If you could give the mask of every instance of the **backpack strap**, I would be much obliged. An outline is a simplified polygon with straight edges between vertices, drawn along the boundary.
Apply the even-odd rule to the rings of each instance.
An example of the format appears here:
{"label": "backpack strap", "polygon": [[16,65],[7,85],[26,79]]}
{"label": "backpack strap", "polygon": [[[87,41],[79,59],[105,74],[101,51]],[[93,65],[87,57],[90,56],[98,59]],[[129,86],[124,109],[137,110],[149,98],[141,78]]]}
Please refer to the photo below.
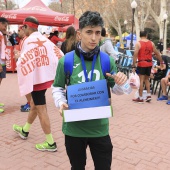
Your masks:
{"label": "backpack strap", "polygon": [[[66,53],[64,63],[64,70],[66,77],[66,84],[68,85],[70,81],[70,76],[72,75],[74,63],[74,53],[75,51],[74,50],[68,53]],[[104,76],[106,77],[106,73],[110,73],[110,60],[109,55],[105,53],[100,51],[100,59],[102,71]]]}
{"label": "backpack strap", "polygon": [[104,75],[107,82],[108,94],[109,98],[111,98],[111,96],[110,87],[108,81],[108,76],[107,78],[106,73],[110,73],[111,69],[110,71],[110,58],[108,54],[101,51],[100,52],[100,58],[101,66],[103,74]]}
{"label": "backpack strap", "polygon": [[69,85],[70,81],[70,76],[72,75],[74,63],[74,53],[75,51],[74,50],[65,54],[64,66],[64,70],[66,77],[66,85]]}
{"label": "backpack strap", "polygon": [[101,51],[100,52],[100,59],[102,71],[104,76],[106,77],[106,73],[110,73],[110,59],[109,55]]}

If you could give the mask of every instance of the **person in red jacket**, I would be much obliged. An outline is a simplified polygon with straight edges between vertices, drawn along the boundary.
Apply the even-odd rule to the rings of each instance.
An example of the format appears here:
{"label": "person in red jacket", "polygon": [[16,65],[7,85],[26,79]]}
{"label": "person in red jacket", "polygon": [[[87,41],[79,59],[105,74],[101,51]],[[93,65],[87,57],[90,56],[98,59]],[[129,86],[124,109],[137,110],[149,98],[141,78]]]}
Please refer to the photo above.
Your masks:
{"label": "person in red jacket", "polygon": [[[154,52],[156,57],[160,62],[160,68],[163,69],[163,65],[164,63],[159,52],[157,51],[153,42],[147,39],[147,33],[146,31],[142,31],[140,32],[140,36],[141,40],[136,43],[135,48],[133,60],[133,64],[132,69],[133,67],[133,72],[135,72],[136,64],[137,61],[137,71],[140,79],[139,96],[138,98],[132,100],[135,102],[142,103],[144,102],[142,94],[143,94],[143,90],[144,82],[147,90],[147,93],[146,102],[150,102],[151,101],[150,86],[149,78],[150,76],[152,65],[152,53]],[[138,58],[138,62],[137,60]]]}
{"label": "person in red jacket", "polygon": [[62,39],[58,37],[59,32],[58,31],[54,31],[53,35],[49,38],[56,46],[59,41],[61,42],[64,42],[65,39]]}

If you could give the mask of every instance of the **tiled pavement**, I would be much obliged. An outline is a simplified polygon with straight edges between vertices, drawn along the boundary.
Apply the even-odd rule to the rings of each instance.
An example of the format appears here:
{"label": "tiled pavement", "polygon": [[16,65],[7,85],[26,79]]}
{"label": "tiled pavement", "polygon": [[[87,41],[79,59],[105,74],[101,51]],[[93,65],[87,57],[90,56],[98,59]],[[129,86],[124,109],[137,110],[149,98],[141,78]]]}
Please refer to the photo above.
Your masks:
{"label": "tiled pavement", "polygon": [[[156,102],[156,95],[151,96],[153,99],[151,103],[140,104],[134,103],[130,100],[134,97],[135,90],[133,90],[132,94],[128,95],[118,96],[112,95],[112,102],[114,113],[114,117],[110,119],[110,133],[114,147],[113,154],[112,170],[170,170],[170,107],[164,102]],[[20,105],[25,103],[26,101],[25,97],[20,97],[18,87],[16,73],[8,73],[6,79],[4,79],[0,88],[0,101],[6,103],[5,112],[0,115],[0,170],[68,170],[71,168],[65,150],[64,141],[64,137],[61,130],[62,120],[56,108],[55,108],[50,89],[47,92],[47,97],[48,113],[49,113],[52,126],[52,132],[57,143],[58,147],[58,152],[53,153],[37,151],[35,148],[35,144],[43,141],[45,137],[42,131],[38,120],[35,121],[31,128],[29,138],[26,140],[21,140],[12,130],[12,126],[14,123],[21,124],[25,123],[28,113],[24,113],[20,112]],[[88,152],[86,170],[93,170],[93,163],[88,149]]]}

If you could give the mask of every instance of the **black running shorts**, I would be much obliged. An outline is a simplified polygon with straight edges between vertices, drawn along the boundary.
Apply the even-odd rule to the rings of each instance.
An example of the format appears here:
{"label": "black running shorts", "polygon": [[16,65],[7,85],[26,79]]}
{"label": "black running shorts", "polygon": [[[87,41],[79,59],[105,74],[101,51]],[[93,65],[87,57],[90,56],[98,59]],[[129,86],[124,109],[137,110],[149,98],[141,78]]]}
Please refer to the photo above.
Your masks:
{"label": "black running shorts", "polygon": [[44,90],[36,91],[31,92],[32,98],[34,102],[35,105],[45,105],[46,103],[45,93],[47,89]]}
{"label": "black running shorts", "polygon": [[153,67],[137,67],[137,70],[138,74],[143,75],[145,75],[150,76],[151,72],[151,68]]}

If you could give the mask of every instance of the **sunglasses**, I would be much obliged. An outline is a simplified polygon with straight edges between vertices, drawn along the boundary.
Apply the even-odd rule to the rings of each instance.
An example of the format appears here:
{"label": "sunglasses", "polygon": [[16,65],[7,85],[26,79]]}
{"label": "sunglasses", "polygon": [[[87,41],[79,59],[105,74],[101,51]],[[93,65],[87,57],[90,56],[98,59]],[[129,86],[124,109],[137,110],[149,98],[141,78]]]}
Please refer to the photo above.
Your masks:
{"label": "sunglasses", "polygon": [[27,25],[25,25],[22,27],[26,29],[27,27]]}

